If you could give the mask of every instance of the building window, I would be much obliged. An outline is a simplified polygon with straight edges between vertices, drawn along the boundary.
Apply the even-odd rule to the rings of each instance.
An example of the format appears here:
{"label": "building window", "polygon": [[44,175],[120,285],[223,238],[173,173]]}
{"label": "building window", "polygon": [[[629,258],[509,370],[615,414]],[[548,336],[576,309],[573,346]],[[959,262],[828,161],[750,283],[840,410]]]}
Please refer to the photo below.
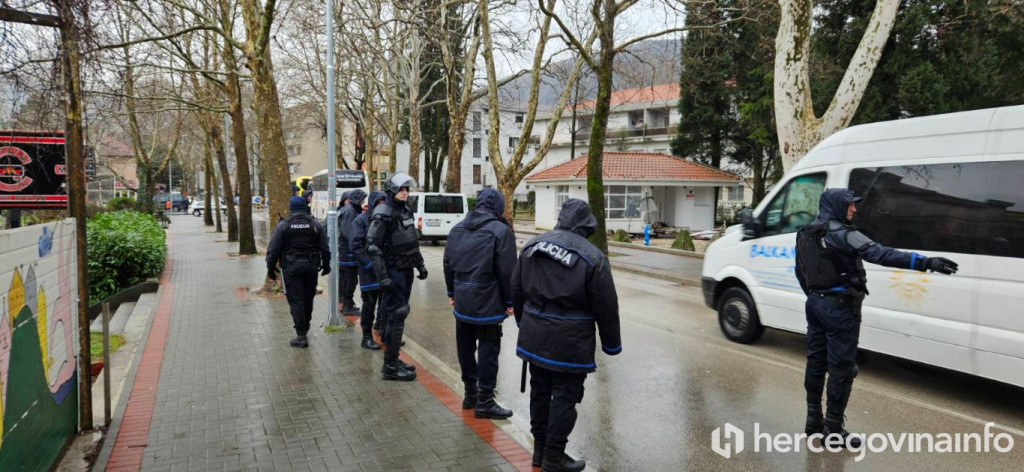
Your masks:
{"label": "building window", "polygon": [[560,210],[565,201],[569,199],[569,185],[557,185],[556,188],[556,215]]}
{"label": "building window", "polygon": [[626,209],[631,204],[637,209],[643,197],[642,192],[642,187],[638,186],[613,186],[605,186],[605,203],[606,217],[614,219],[626,218]]}
{"label": "building window", "polygon": [[482,119],[481,112],[474,112],[472,116],[472,129],[475,133],[481,131],[482,125]]}
{"label": "building window", "polygon": [[518,143],[519,139],[518,137],[509,137],[508,140],[509,153],[513,152]]}
{"label": "building window", "polygon": [[632,128],[642,128],[644,125],[644,112],[641,110],[637,111],[633,111],[629,112],[629,126]]}
{"label": "building window", "polygon": [[518,112],[515,116],[515,122],[516,126],[521,128],[523,126],[524,122],[524,114]]}
{"label": "building window", "polygon": [[473,165],[473,184],[481,184],[481,168],[482,166],[478,164],[474,164],[476,165]]}
{"label": "building window", "polygon": [[473,138],[473,158],[480,158],[482,154],[482,145],[481,138]]}
{"label": "building window", "polygon": [[741,186],[730,187],[726,188],[728,189],[727,200],[732,201],[742,201],[744,198],[744,186],[740,185]]}

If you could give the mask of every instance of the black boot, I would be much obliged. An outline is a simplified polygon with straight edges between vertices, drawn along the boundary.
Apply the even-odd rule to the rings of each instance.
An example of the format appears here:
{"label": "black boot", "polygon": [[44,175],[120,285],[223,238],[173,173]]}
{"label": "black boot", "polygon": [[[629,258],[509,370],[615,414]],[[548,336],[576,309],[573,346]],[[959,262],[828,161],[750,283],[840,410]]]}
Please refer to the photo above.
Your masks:
{"label": "black boot", "polygon": [[546,441],[544,438],[540,438],[535,436],[534,439],[534,448],[532,460],[532,465],[535,467],[542,467],[543,459],[545,455]]}
{"label": "black boot", "polygon": [[543,472],[578,472],[584,470],[586,461],[573,459],[562,451],[545,451],[541,467]]}
{"label": "black boot", "polygon": [[301,335],[296,337],[289,342],[292,347],[303,348],[308,348],[308,342],[306,336]]}
{"label": "black boot", "polygon": [[824,429],[822,409],[820,401],[816,403],[809,401],[807,404],[807,415],[805,425],[805,433],[809,435],[817,433],[822,433]]}
{"label": "black boot", "polygon": [[383,380],[410,381],[415,380],[417,375],[416,372],[404,369],[398,362],[386,362],[382,368],[381,372]]}
{"label": "black boot", "polygon": [[372,350],[380,350],[381,346],[373,340],[371,336],[364,335],[361,343],[361,347],[365,349]]}
{"label": "black boot", "polygon": [[494,401],[493,390],[487,390],[481,389],[479,393],[479,399],[473,415],[477,418],[502,419],[507,419],[513,415],[513,411],[503,408]]}
{"label": "black boot", "polygon": [[416,372],[416,368],[417,369],[415,365],[408,364],[403,361],[399,359],[397,362],[401,368],[412,372]]}
{"label": "black boot", "polygon": [[343,307],[341,311],[343,315],[352,316],[360,316],[361,312],[360,308],[353,305],[348,305],[347,307]]}
{"label": "black boot", "polygon": [[464,397],[462,405],[462,410],[467,410],[472,409],[476,407],[478,402],[478,390],[476,385],[467,383],[465,384]]}
{"label": "black boot", "polygon": [[827,414],[824,425],[824,443],[826,447],[830,445],[844,447],[848,449],[856,449],[860,447],[862,442],[858,437],[853,436],[843,428],[844,417],[835,417]]}

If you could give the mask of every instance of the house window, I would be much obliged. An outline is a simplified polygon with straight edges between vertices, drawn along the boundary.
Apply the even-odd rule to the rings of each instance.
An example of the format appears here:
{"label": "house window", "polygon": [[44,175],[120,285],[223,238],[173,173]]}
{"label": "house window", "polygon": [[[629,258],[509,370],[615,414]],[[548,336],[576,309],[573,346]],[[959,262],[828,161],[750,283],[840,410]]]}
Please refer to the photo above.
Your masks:
{"label": "house window", "polygon": [[727,200],[732,201],[742,201],[744,198],[744,186],[740,185],[741,186],[728,187],[728,191]]}
{"label": "house window", "polygon": [[642,193],[642,187],[638,186],[613,186],[605,186],[605,202],[606,218],[619,219],[626,217],[626,210],[631,202],[638,209],[643,196]]}
{"label": "house window", "polygon": [[473,183],[476,184],[481,184],[481,168],[482,166],[478,164],[474,164],[476,165],[473,165]]}
{"label": "house window", "polygon": [[473,138],[473,158],[480,158],[482,153],[482,145],[481,138]]}
{"label": "house window", "polygon": [[642,110],[638,111],[633,111],[629,112],[629,124],[631,128],[642,128],[644,125],[644,114]]}
{"label": "house window", "polygon": [[522,127],[524,122],[524,114],[520,113],[519,113],[515,115],[515,123],[517,127]]}
{"label": "house window", "polygon": [[508,141],[509,153],[513,152],[518,143],[519,139],[518,137],[510,137],[509,136]]}
{"label": "house window", "polygon": [[[472,116],[472,129],[475,133],[481,131],[482,125],[482,119],[481,112],[474,112]],[[478,157],[480,156],[475,156]]]}
{"label": "house window", "polygon": [[557,185],[556,188],[556,215],[560,210],[565,201],[569,199],[569,185]]}

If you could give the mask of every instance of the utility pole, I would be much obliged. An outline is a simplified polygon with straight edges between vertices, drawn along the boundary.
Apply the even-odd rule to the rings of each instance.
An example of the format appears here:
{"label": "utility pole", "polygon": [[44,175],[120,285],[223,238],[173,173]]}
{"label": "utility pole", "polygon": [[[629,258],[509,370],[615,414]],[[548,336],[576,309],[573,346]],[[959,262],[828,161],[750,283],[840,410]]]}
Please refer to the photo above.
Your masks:
{"label": "utility pole", "polygon": [[328,299],[328,326],[334,326],[340,324],[340,318],[338,312],[338,278],[340,269],[339,265],[337,220],[338,214],[336,203],[337,193],[335,151],[336,128],[335,117],[335,90],[334,47],[333,0],[326,0],[327,60],[326,76],[327,80],[327,111],[328,185],[330,205],[328,209],[327,223],[329,239],[331,263],[332,270],[329,275]]}

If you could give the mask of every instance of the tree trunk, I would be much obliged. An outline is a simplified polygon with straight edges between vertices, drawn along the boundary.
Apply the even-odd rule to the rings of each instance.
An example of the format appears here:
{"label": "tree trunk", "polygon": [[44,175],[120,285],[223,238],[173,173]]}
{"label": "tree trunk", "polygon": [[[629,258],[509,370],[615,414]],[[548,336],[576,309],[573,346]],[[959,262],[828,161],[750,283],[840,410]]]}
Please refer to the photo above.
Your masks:
{"label": "tree trunk", "polygon": [[588,150],[587,177],[588,201],[597,221],[597,228],[589,240],[603,252],[607,253],[607,238],[605,218],[605,208],[603,182],[603,154],[605,135],[610,113],[610,98],[613,83],[614,39],[614,14],[607,14],[600,35],[601,44],[598,71],[598,89]]}
{"label": "tree trunk", "polygon": [[820,118],[814,114],[809,73],[812,17],[814,5],[812,0],[780,0],[781,20],[775,43],[776,49],[774,76],[774,101],[779,143],[784,171],[788,171],[813,147],[826,137],[848,126],[853,118],[881,55],[895,21],[900,0],[878,0],[866,31],[824,116]]}
{"label": "tree trunk", "polygon": [[203,163],[204,167],[204,178],[205,182],[203,218],[205,226],[214,226],[214,220],[212,200],[213,186],[213,168],[209,150],[208,142],[204,146],[205,150]]}
{"label": "tree trunk", "polygon": [[210,136],[207,134],[204,144],[205,158],[207,169],[209,170],[207,179],[209,186],[207,194],[212,196],[212,202],[203,210],[208,214],[212,214],[212,220],[214,221],[215,229],[217,233],[223,232],[221,218],[219,198],[219,185],[216,178],[211,148],[212,145]]}
{"label": "tree trunk", "polygon": [[[468,112],[460,111],[451,114],[449,118],[451,122],[450,126],[448,150],[447,158],[448,162],[448,167],[444,185],[445,192],[456,193],[461,193],[461,163],[464,141],[464,130]],[[500,158],[500,156],[490,156],[493,158]]]}
{"label": "tree trunk", "polygon": [[232,126],[231,138],[236,158],[236,179],[239,197],[238,214],[238,231],[239,255],[248,255],[257,253],[253,230],[252,213],[252,190],[243,109],[234,53],[229,44],[225,44],[223,55],[225,66],[229,72],[226,82],[226,91],[228,96]]}
{"label": "tree trunk", "polygon": [[221,177],[221,187],[227,209],[228,237],[228,242],[237,242],[238,238],[238,225],[233,196],[232,187],[225,149],[225,143],[223,139],[221,126],[218,119],[212,114],[208,114],[210,117],[210,131],[211,145],[217,160],[217,164]]}

